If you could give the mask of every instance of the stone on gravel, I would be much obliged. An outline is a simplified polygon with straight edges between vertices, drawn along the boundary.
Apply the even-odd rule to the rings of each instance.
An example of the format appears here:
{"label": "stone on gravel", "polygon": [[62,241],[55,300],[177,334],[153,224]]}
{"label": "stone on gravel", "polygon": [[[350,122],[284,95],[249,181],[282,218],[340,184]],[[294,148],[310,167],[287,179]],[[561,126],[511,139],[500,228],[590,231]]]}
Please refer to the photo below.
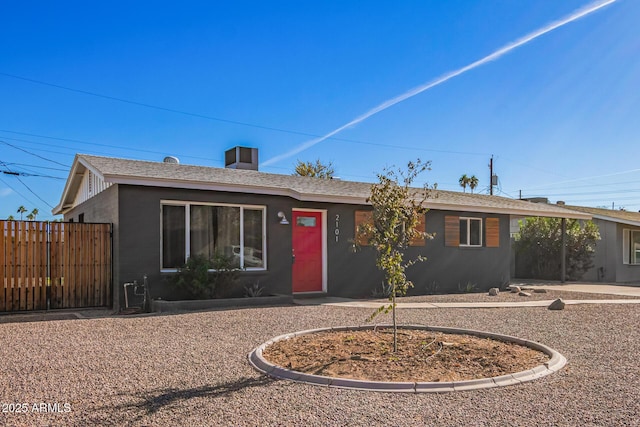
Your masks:
{"label": "stone on gravel", "polygon": [[522,290],[521,289],[520,287],[515,285],[511,285],[510,287],[511,291],[511,293],[518,293]]}
{"label": "stone on gravel", "polygon": [[521,291],[518,294],[519,296],[530,297],[531,295],[532,294],[527,292]]}
{"label": "stone on gravel", "polygon": [[564,309],[566,304],[565,303],[561,298],[558,298],[549,305],[548,308],[550,310],[562,310]]}
{"label": "stone on gravel", "polygon": [[490,288],[488,294],[490,296],[497,296],[499,293],[499,288]]}
{"label": "stone on gravel", "polygon": [[535,293],[547,293],[547,289],[537,288],[532,291]]}

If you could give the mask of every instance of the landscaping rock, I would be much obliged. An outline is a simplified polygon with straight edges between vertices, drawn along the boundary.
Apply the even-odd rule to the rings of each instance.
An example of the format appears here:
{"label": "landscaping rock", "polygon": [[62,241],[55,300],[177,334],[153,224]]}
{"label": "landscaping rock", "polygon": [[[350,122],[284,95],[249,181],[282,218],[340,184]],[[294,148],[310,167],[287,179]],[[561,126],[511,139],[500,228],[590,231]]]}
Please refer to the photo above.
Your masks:
{"label": "landscaping rock", "polygon": [[565,303],[561,298],[558,298],[549,305],[548,308],[550,310],[562,310],[564,309],[566,304]]}
{"label": "landscaping rock", "polygon": [[547,293],[547,289],[537,288],[532,291],[535,293]]}
{"label": "landscaping rock", "polygon": [[518,294],[519,296],[530,297],[531,295],[532,294],[527,292],[521,291]]}
{"label": "landscaping rock", "polygon": [[512,285],[510,287],[511,293],[519,293],[521,290],[520,286]]}
{"label": "landscaping rock", "polygon": [[488,294],[490,296],[497,296],[499,293],[499,288],[490,288]]}

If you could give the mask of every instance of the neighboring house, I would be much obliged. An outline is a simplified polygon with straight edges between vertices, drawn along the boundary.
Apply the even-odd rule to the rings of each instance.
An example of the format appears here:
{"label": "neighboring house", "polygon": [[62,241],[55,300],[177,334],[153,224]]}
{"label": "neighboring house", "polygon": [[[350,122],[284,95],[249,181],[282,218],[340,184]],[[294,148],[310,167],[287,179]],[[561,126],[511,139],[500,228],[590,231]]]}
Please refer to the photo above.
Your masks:
{"label": "neighboring house", "polygon": [[[113,224],[113,251],[114,305],[122,304],[122,284],[148,275],[152,297],[170,298],[170,292],[164,279],[194,254],[210,256],[217,252],[233,257],[245,284],[258,281],[272,293],[285,294],[314,292],[346,297],[367,297],[382,283],[383,275],[376,267],[374,250],[367,246],[355,252],[353,243],[358,222],[366,221],[371,184],[257,172],[257,150],[238,147],[226,152],[227,169],[177,164],[175,158],[154,162],[80,155],[75,158],[59,204],[52,212],[64,215],[65,221],[108,222]],[[534,216],[590,219],[591,215],[548,204],[540,204],[494,196],[444,191],[436,191],[426,204],[430,209],[423,224],[427,232],[435,233],[435,239],[414,241],[408,251],[409,256],[425,255],[428,260],[409,268],[408,275],[415,285],[412,294],[423,294],[436,285],[439,291],[456,291],[470,282],[481,289],[501,285],[510,280],[510,217]]]}
{"label": "neighboring house", "polygon": [[594,267],[585,273],[583,279],[589,281],[620,282],[640,282],[640,213],[609,209],[572,206],[565,206],[565,208],[585,213],[592,215],[594,223],[598,226],[601,238],[597,243],[594,258]]}

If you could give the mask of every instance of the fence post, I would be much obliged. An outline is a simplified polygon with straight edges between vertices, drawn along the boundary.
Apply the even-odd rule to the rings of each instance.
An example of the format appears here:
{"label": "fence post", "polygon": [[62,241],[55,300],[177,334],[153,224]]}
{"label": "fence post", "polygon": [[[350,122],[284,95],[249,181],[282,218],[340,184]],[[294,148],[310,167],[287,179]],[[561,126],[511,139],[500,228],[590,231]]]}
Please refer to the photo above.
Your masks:
{"label": "fence post", "polygon": [[51,244],[51,227],[49,222],[46,225],[46,289],[46,309],[50,311],[51,305]]}

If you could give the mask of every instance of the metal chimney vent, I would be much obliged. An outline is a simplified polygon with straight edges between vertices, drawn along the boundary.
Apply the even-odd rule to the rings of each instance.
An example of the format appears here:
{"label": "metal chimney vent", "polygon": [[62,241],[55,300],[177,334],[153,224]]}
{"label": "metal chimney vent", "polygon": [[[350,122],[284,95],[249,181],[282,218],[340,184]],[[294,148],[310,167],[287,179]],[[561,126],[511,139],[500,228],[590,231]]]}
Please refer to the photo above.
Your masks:
{"label": "metal chimney vent", "polygon": [[164,164],[165,163],[179,164],[179,160],[177,157],[171,156],[166,156],[163,160]]}
{"label": "metal chimney vent", "polygon": [[226,151],[225,152],[225,168],[250,170],[258,170],[258,150],[255,148],[251,148],[237,146]]}

